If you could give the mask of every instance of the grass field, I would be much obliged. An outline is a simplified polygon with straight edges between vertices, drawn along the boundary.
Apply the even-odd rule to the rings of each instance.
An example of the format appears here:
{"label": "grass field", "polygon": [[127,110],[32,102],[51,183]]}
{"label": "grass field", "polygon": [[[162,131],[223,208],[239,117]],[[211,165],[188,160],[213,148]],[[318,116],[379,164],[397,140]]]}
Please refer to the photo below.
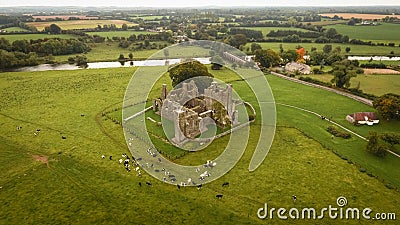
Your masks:
{"label": "grass field", "polygon": [[108,32],[87,32],[87,34],[92,35],[97,35],[99,36],[112,38],[113,37],[123,37],[127,38],[132,35],[135,34],[135,35],[146,34],[156,34],[155,32],[141,31],[110,31]]}
{"label": "grass field", "polygon": [[[142,60],[146,59],[159,51],[159,49],[142,50],[134,51],[130,51],[129,48],[126,49],[118,47],[118,43],[114,42],[110,43],[100,43],[91,45],[92,50],[87,53],[86,56],[90,62],[109,61],[116,61],[121,53],[127,58],[130,52],[134,53],[134,60]],[[209,54],[202,48],[188,48],[182,47],[181,49],[173,48],[170,50],[170,54],[182,58],[188,58],[199,57]],[[64,55],[62,56],[55,56],[55,60],[58,62],[67,62],[68,58],[76,55]],[[162,50],[152,59],[159,58],[165,58]],[[169,44],[165,42],[155,42],[158,44]]]}
{"label": "grass field", "polygon": [[264,38],[266,38],[266,35],[273,30],[275,31],[280,30],[285,30],[298,31],[309,32],[309,31],[304,29],[291,27],[239,27],[237,28],[249,29],[253,30],[262,31]]}
{"label": "grass field", "polygon": [[[269,207],[299,208],[312,207],[320,209],[331,205],[335,208],[338,196],[346,196],[349,207],[370,208],[375,212],[394,212],[399,216],[400,193],[394,190],[387,189],[381,181],[358,171],[358,167],[342,159],[322,146],[328,146],[349,157],[358,157],[370,172],[379,173],[394,185],[400,180],[398,176],[398,159],[389,156],[381,161],[369,155],[362,149],[364,144],[355,138],[348,140],[332,139],[324,129],[328,124],[307,114],[278,106],[278,126],[273,145],[265,161],[256,171],[250,173],[246,170],[254,149],[257,133],[252,137],[248,147],[239,163],[221,179],[206,185],[200,190],[193,188],[177,188],[160,182],[145,174],[139,178],[134,172],[128,173],[117,161],[122,153],[127,152],[121,127],[101,116],[102,111],[120,107],[128,83],[135,69],[129,68],[66,71],[0,73],[0,123],[2,127],[0,131],[0,168],[3,174],[0,178],[1,224],[123,224],[127,223],[140,224],[262,224],[269,222],[275,224],[287,224],[288,220],[279,220],[275,214],[274,219],[258,220],[256,211],[267,203]],[[302,106],[325,114],[334,113],[334,118],[343,123],[342,116],[350,110],[363,110],[369,107],[340,96],[268,76],[277,102]],[[325,214],[325,220],[290,220],[290,224],[335,224],[339,223],[354,224],[364,223],[383,224],[396,224],[396,221],[332,220]],[[376,129],[398,130],[399,124],[381,123]],[[37,154],[48,158],[48,165],[34,159]],[[175,162],[185,164],[192,157],[183,157]],[[219,71],[220,78],[229,80],[233,78]],[[114,156],[112,160],[100,158],[102,154]],[[363,134],[369,131],[361,127],[357,131]],[[223,199],[216,199],[215,194],[223,194]],[[229,187],[220,186],[225,181],[230,183]],[[38,136],[33,135],[37,128],[41,130]],[[298,196],[295,204],[292,199],[293,194]],[[153,186],[147,186],[144,182],[151,182]],[[22,126],[22,130],[17,130],[16,126]],[[235,88],[241,83],[233,83]]]}
{"label": "grass field", "polygon": [[29,30],[18,27],[11,27],[3,29],[4,30],[8,32],[28,32]]}
{"label": "grass field", "polygon": [[360,25],[356,26],[352,26],[341,24],[329,26],[326,26],[327,29],[332,28],[336,29],[338,33],[349,36],[351,40],[352,39],[358,39],[367,41],[371,41],[375,43],[390,43],[390,42],[394,43],[398,46],[400,43],[400,24],[396,24],[382,23],[381,25],[373,26],[362,26]]}
{"label": "grass field", "polygon": [[10,42],[12,42],[16,40],[28,40],[28,41],[32,39],[33,40],[48,38],[61,38],[65,39],[76,38],[76,36],[67,34],[26,34],[17,34],[1,35],[0,33],[0,38],[4,38]]}
{"label": "grass field", "polygon": [[[358,55],[362,56],[365,55],[369,56],[380,55],[389,55],[392,50],[396,55],[400,55],[400,47],[376,46],[357,45],[345,44],[338,44],[332,43],[333,50],[337,45],[341,47],[342,52],[345,52],[346,47],[351,47],[350,55]],[[300,46],[304,47],[306,51],[311,52],[311,47],[316,47],[318,51],[322,51],[324,44],[312,43],[289,43],[265,42],[260,44],[264,50],[269,48],[279,52],[279,45],[282,44],[285,50],[292,49],[296,49],[296,47],[300,45]],[[250,47],[250,44],[245,45]]]}
{"label": "grass field", "polygon": [[121,20],[72,20],[68,21],[60,21],[40,22],[30,22],[26,24],[30,26],[35,26],[39,31],[43,31],[45,27],[49,26],[52,24],[56,24],[60,27],[65,30],[76,29],[95,28],[99,25],[104,26],[102,25],[106,25],[115,24],[119,29],[124,23],[129,26],[136,25],[127,21]]}
{"label": "grass field", "polygon": [[[360,82],[360,88],[363,92],[376,95],[376,96],[380,96],[387,93],[391,93],[400,94],[400,75],[387,75],[383,74],[381,75],[357,75],[357,77],[351,78],[351,87],[355,88]],[[326,82],[330,82],[334,75],[326,74],[322,75],[309,75],[311,78],[320,80]]]}

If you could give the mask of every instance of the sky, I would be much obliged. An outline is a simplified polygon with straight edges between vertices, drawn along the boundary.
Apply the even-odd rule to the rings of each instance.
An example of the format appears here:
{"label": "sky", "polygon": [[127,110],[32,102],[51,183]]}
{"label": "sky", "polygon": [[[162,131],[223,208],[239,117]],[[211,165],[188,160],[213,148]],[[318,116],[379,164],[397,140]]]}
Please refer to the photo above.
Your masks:
{"label": "sky", "polygon": [[106,6],[149,7],[186,7],[209,6],[363,6],[386,5],[395,5],[400,6],[400,0],[253,0],[249,1],[239,0],[174,0],[170,1],[164,0],[131,0],[127,1],[121,0],[94,0],[90,1],[74,0],[7,0],[0,0],[0,7],[17,6]]}

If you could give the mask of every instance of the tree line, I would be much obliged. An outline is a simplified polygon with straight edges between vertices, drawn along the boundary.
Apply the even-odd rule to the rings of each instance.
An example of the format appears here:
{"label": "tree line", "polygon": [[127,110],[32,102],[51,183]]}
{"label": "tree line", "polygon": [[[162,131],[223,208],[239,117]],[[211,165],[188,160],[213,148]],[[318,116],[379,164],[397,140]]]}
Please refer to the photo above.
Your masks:
{"label": "tree line", "polygon": [[0,68],[3,69],[24,66],[36,65],[43,62],[47,57],[51,57],[57,55],[64,55],[82,53],[90,51],[90,47],[87,46],[84,42],[74,39],[65,39],[55,38],[47,39],[29,40],[31,41],[23,40],[16,40],[11,43],[5,38],[0,38]]}

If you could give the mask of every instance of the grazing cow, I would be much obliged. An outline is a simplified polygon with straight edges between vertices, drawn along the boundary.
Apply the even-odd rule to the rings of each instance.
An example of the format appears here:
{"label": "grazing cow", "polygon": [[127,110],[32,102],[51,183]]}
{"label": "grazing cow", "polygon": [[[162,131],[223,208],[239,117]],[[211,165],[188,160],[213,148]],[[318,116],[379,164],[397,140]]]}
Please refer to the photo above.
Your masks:
{"label": "grazing cow", "polygon": [[218,194],[217,196],[216,194],[216,198],[221,199],[222,199],[223,195],[222,194]]}
{"label": "grazing cow", "polygon": [[178,184],[177,183],[177,188],[180,189],[182,187]]}
{"label": "grazing cow", "polygon": [[197,186],[197,188],[199,191],[202,187],[202,184],[201,184]]}
{"label": "grazing cow", "polygon": [[293,197],[293,200],[295,203],[297,199],[296,195],[291,196]]}
{"label": "grazing cow", "polygon": [[62,139],[66,139],[66,137],[64,136],[62,136]]}
{"label": "grazing cow", "polygon": [[140,181],[139,184],[140,188],[142,185]]}
{"label": "grazing cow", "polygon": [[104,159],[105,157],[105,155],[100,156]]}
{"label": "grazing cow", "polygon": [[112,156],[109,156],[109,160],[112,160]]}
{"label": "grazing cow", "polygon": [[153,185],[149,182],[147,182],[145,183],[149,186]]}
{"label": "grazing cow", "polygon": [[222,187],[227,186],[229,186],[229,182],[224,182],[222,185]]}

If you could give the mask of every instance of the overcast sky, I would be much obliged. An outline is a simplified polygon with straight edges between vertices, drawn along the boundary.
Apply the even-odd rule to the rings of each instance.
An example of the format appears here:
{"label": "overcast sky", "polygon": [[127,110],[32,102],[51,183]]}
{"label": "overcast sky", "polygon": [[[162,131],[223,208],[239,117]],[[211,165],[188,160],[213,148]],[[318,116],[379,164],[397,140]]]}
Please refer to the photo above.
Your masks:
{"label": "overcast sky", "polygon": [[131,0],[127,1],[121,0],[94,0],[90,1],[74,0],[0,0],[0,7],[15,6],[121,6],[138,7],[142,6],[147,7],[185,7],[208,6],[356,6],[391,5],[395,5],[400,6],[400,0],[253,0],[249,1],[237,0],[174,0],[170,1],[164,0]]}

